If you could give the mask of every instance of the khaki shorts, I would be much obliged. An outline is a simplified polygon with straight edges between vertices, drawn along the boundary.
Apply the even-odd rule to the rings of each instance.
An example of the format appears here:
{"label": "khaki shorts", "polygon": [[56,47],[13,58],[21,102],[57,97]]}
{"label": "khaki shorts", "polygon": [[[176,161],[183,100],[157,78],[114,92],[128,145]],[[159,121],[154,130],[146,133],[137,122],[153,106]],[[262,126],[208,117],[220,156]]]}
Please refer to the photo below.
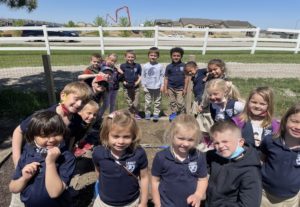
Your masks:
{"label": "khaki shorts", "polygon": [[262,194],[262,198],[261,207],[299,207],[300,205],[300,201],[299,196],[300,198],[300,193],[299,193],[293,197],[289,198],[280,198],[272,195],[268,193],[263,190]]}

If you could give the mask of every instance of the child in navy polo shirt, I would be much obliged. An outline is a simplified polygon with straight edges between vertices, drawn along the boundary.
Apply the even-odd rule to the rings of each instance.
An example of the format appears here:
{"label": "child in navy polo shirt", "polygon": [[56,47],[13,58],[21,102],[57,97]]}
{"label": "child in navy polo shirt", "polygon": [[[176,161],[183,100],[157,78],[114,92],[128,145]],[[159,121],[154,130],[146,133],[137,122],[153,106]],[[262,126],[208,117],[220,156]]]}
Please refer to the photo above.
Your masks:
{"label": "child in navy polo shirt", "polygon": [[104,120],[100,134],[100,138],[102,145],[94,148],[93,155],[93,161],[98,175],[99,187],[98,192],[100,192],[94,203],[94,207],[100,207],[104,206],[109,207],[115,206],[142,207],[146,207],[148,199],[148,186],[149,182],[147,165],[148,165],[147,157],[145,151],[139,145],[140,139],[139,134],[140,134],[138,126],[135,119],[134,119],[129,111],[116,111],[103,119]]}
{"label": "child in navy polo shirt", "polygon": [[182,61],[184,50],[181,48],[175,47],[170,50],[170,54],[172,61],[173,62],[168,65],[167,65],[165,73],[164,86],[164,92],[168,95],[170,103],[171,115],[170,113],[169,120],[171,121],[179,114],[184,112],[185,110],[185,104],[184,97],[187,91],[187,83],[189,79],[186,75],[185,77],[184,68],[184,64]]}
{"label": "child in navy polo shirt", "polygon": [[199,207],[201,200],[204,197],[208,182],[207,175],[207,171],[205,158],[203,154],[195,148],[198,143],[201,136],[200,130],[197,122],[192,115],[181,114],[175,118],[170,127],[165,134],[166,141],[170,143],[170,147],[162,151],[157,153],[153,161],[152,170],[152,195],[155,206],[170,207],[168,206],[177,207],[183,207],[194,206]]}
{"label": "child in navy polo shirt", "polygon": [[21,199],[24,203],[26,207],[67,207],[72,206],[70,202],[70,198],[66,189],[75,168],[75,157],[67,149],[64,143],[64,136],[67,131],[66,126],[60,115],[52,111],[41,111],[35,113],[30,121],[26,135],[27,142],[24,148],[12,180],[9,185],[9,188],[12,193],[21,193]]}
{"label": "child in navy polo shirt", "polygon": [[215,149],[207,152],[206,155],[208,167],[209,178],[205,204],[206,207],[231,207],[235,206],[254,207],[259,207],[260,205],[262,189],[260,170],[260,162],[256,150],[248,145],[244,145],[244,140],[241,135],[241,131],[235,124],[230,121],[222,121],[214,124],[211,128],[211,136],[213,143]]}
{"label": "child in navy polo shirt", "polygon": [[207,89],[208,96],[210,103],[210,112],[214,122],[229,120],[234,116],[239,114],[243,111],[244,107],[244,102],[241,100],[239,91],[238,90],[232,83],[233,82],[226,81],[222,79],[213,79],[208,82],[206,86],[206,91]]}
{"label": "child in navy polo shirt", "polygon": [[235,123],[242,131],[242,135],[246,142],[247,143],[252,146],[259,150],[260,145],[262,140],[267,138],[270,139],[273,135],[277,133],[279,129],[279,122],[273,118],[274,112],[274,107],[273,92],[271,88],[267,87],[257,87],[251,91],[245,105],[244,111],[239,115],[236,116],[232,119]]}
{"label": "child in navy polo shirt", "polygon": [[293,207],[300,206],[300,140],[300,102],[290,107],[282,118],[278,135],[272,139],[262,139],[261,150],[263,154],[262,159],[263,164],[261,170],[262,174],[263,188],[262,207],[279,207],[286,206]]}
{"label": "child in navy polo shirt", "polygon": [[136,63],[135,64],[136,55],[134,51],[132,50],[127,50],[125,53],[125,57],[126,63],[121,64],[120,68],[123,72],[123,83],[125,94],[126,99],[128,104],[129,110],[131,113],[135,114],[135,118],[138,119],[142,119],[139,115],[139,90],[141,79],[141,73],[142,69],[140,64]]}

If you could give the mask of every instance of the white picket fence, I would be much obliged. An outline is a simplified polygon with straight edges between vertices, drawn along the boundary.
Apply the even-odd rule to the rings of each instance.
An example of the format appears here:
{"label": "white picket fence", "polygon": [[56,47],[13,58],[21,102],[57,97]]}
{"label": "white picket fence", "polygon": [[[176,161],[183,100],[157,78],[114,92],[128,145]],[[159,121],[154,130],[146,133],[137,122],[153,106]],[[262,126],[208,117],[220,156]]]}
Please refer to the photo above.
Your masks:
{"label": "white picket fence", "polygon": [[[35,37],[0,37],[0,51],[46,51],[50,55],[52,50],[100,50],[103,55],[106,50],[128,50],[126,49],[142,50],[149,49],[149,47],[155,46],[163,50],[167,50],[175,46],[179,46],[186,50],[200,51],[203,55],[208,51],[249,51],[253,54],[257,51],[290,51],[296,54],[300,51],[300,30],[284,29],[267,29],[271,32],[279,32],[294,34],[292,39],[276,37],[262,37],[260,28],[229,29],[203,28],[191,28],[169,27],[100,27],[48,27],[44,25],[42,26],[16,27],[0,27],[0,31],[7,31],[11,30],[15,31],[30,30],[43,30],[43,36]],[[104,31],[153,31],[153,37],[120,37],[104,36]],[[90,32],[97,31],[100,36],[61,37],[56,37],[48,36],[48,31],[73,31]],[[224,37],[211,35],[211,34],[231,33],[244,34],[243,36],[236,37],[232,36]],[[166,35],[166,33],[183,33],[188,34],[195,33],[200,34],[195,36],[173,35]],[[43,41],[43,45],[32,46],[33,43],[27,43],[27,41]],[[59,44],[52,41],[77,41],[74,43]],[[246,33],[251,33],[251,36],[245,36]]]}

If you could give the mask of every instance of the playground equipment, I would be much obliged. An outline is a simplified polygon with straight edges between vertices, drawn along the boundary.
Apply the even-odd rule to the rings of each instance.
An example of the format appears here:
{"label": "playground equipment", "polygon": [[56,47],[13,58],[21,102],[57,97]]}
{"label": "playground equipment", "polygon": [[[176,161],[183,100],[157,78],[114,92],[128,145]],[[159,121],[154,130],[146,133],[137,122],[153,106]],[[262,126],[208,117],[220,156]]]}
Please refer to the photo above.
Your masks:
{"label": "playground equipment", "polygon": [[131,21],[129,9],[127,6],[125,6],[118,8],[115,12],[115,18],[113,18],[110,14],[106,14],[106,23],[108,23],[108,18],[110,19],[115,23],[119,22],[118,21],[118,15],[121,10],[125,9],[127,14],[128,21],[128,25],[126,26],[130,27],[131,25]]}

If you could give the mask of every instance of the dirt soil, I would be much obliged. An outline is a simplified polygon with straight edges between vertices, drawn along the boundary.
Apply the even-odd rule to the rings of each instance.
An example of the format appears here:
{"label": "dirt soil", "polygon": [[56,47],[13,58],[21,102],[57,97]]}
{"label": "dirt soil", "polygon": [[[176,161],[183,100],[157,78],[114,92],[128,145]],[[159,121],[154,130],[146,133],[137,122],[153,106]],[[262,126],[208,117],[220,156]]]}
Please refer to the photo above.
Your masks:
{"label": "dirt soil", "polygon": [[[72,193],[74,197],[74,207],[83,207],[92,206],[93,202],[94,192],[94,184],[96,180],[96,176],[94,172],[93,165],[89,155],[87,157],[78,159],[77,165],[78,169],[81,173],[76,175],[73,180],[73,188]],[[151,121],[139,120],[138,123],[141,129],[142,133],[142,140],[141,144],[146,144],[145,149],[147,153],[149,162],[149,168],[151,168],[153,159],[156,153],[160,150],[162,150],[158,147],[164,145],[162,137],[163,137],[164,130],[168,127],[169,123],[167,120],[160,120],[159,122],[155,123]],[[11,157],[7,157],[9,158],[0,166],[0,194],[2,199],[0,199],[0,207],[8,207],[10,202],[11,196],[8,189],[8,185],[10,181],[11,177],[13,173],[13,163]],[[1,133],[4,132],[8,135],[11,135],[12,131],[16,125],[11,123],[4,128],[0,127]],[[149,206],[153,206],[149,199]],[[151,195],[148,196],[151,200]]]}

